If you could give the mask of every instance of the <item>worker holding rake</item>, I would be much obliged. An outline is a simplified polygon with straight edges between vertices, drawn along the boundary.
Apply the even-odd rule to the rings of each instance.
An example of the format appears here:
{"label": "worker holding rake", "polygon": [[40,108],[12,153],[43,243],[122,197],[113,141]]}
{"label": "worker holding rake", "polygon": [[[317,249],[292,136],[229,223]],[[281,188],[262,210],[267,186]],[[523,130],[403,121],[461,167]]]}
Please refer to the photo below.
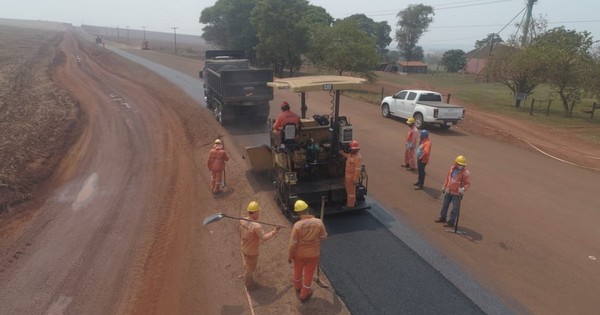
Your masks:
{"label": "worker holding rake", "polygon": [[300,216],[300,220],[295,223],[293,227],[288,249],[288,262],[293,263],[294,269],[294,286],[299,295],[301,302],[305,302],[312,296],[313,292],[311,288],[314,272],[318,265],[320,254],[320,241],[326,239],[328,235],[323,223],[320,219],[316,218],[308,213],[308,204],[302,200],[296,200],[294,207],[294,211]]}
{"label": "worker holding rake", "polygon": [[281,228],[281,226],[276,226],[275,229],[268,233],[264,233],[262,225],[255,221],[259,219],[260,207],[256,201],[251,201],[247,207],[248,216],[239,221],[239,229],[241,240],[241,244],[243,256],[245,286],[250,289],[254,284],[253,277],[253,273],[256,269],[258,260],[260,242],[268,240],[275,236]]}

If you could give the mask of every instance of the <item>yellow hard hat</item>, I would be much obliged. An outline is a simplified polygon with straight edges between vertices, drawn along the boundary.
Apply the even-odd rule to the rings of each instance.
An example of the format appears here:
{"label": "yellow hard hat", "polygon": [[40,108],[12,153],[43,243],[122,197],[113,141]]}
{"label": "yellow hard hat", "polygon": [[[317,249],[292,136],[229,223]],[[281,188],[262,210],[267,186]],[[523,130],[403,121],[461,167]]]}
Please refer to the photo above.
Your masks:
{"label": "yellow hard hat", "polygon": [[308,208],[308,204],[302,200],[297,200],[294,205],[294,211],[297,212],[301,212],[307,209]]}
{"label": "yellow hard hat", "polygon": [[415,123],[415,119],[413,117],[409,117],[411,118],[408,118],[406,122],[408,123],[406,124],[413,124]]}
{"label": "yellow hard hat", "polygon": [[462,155],[460,155],[456,157],[455,161],[457,164],[465,166],[467,164],[466,162],[466,158]]}
{"label": "yellow hard hat", "polygon": [[260,206],[259,206],[258,202],[254,201],[252,201],[248,204],[247,209],[247,211],[250,212],[256,212],[260,210]]}
{"label": "yellow hard hat", "polygon": [[214,144],[222,144],[222,141],[220,139],[216,139],[214,142]]}

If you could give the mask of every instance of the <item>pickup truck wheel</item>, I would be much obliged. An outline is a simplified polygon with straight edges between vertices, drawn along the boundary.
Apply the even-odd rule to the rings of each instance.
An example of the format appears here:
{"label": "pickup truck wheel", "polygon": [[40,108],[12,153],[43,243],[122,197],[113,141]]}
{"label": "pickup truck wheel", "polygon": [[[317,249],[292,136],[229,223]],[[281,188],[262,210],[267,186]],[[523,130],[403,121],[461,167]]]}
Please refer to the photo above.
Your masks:
{"label": "pickup truck wheel", "polygon": [[381,108],[382,110],[382,116],[386,118],[389,118],[390,114],[390,112],[389,105],[387,104],[383,104]]}
{"label": "pickup truck wheel", "polygon": [[439,126],[441,127],[441,129],[443,130],[447,130],[452,126],[443,124]]}
{"label": "pickup truck wheel", "polygon": [[422,129],[424,127],[424,123],[422,114],[418,113],[416,113],[413,118],[415,119],[415,127],[418,129]]}

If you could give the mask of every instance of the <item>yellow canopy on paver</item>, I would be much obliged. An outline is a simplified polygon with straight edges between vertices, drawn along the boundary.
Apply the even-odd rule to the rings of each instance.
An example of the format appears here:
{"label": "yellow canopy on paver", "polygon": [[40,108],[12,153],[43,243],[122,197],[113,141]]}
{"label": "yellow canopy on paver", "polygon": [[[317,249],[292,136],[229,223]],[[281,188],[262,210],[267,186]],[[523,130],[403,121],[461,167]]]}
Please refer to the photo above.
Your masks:
{"label": "yellow canopy on paver", "polygon": [[305,92],[324,91],[341,90],[352,89],[366,82],[367,79],[344,76],[339,76],[327,75],[325,76],[308,76],[276,79],[272,82],[268,82],[267,85],[277,89],[288,89],[294,92]]}

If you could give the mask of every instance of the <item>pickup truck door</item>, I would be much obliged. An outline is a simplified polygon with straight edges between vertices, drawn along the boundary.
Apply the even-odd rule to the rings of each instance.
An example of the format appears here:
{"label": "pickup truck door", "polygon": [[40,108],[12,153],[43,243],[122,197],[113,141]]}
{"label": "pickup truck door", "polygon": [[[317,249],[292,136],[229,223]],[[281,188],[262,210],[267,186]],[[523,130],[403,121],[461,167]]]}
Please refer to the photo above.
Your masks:
{"label": "pickup truck door", "polygon": [[405,98],[408,93],[407,91],[401,91],[399,92],[393,96],[393,100],[390,105],[390,111],[393,115],[397,115],[396,116],[400,114],[401,108]]}
{"label": "pickup truck door", "polygon": [[406,98],[407,99],[403,101],[402,106],[400,109],[400,113],[402,117],[408,118],[413,116],[414,109],[416,104],[418,93],[414,92],[409,92]]}

